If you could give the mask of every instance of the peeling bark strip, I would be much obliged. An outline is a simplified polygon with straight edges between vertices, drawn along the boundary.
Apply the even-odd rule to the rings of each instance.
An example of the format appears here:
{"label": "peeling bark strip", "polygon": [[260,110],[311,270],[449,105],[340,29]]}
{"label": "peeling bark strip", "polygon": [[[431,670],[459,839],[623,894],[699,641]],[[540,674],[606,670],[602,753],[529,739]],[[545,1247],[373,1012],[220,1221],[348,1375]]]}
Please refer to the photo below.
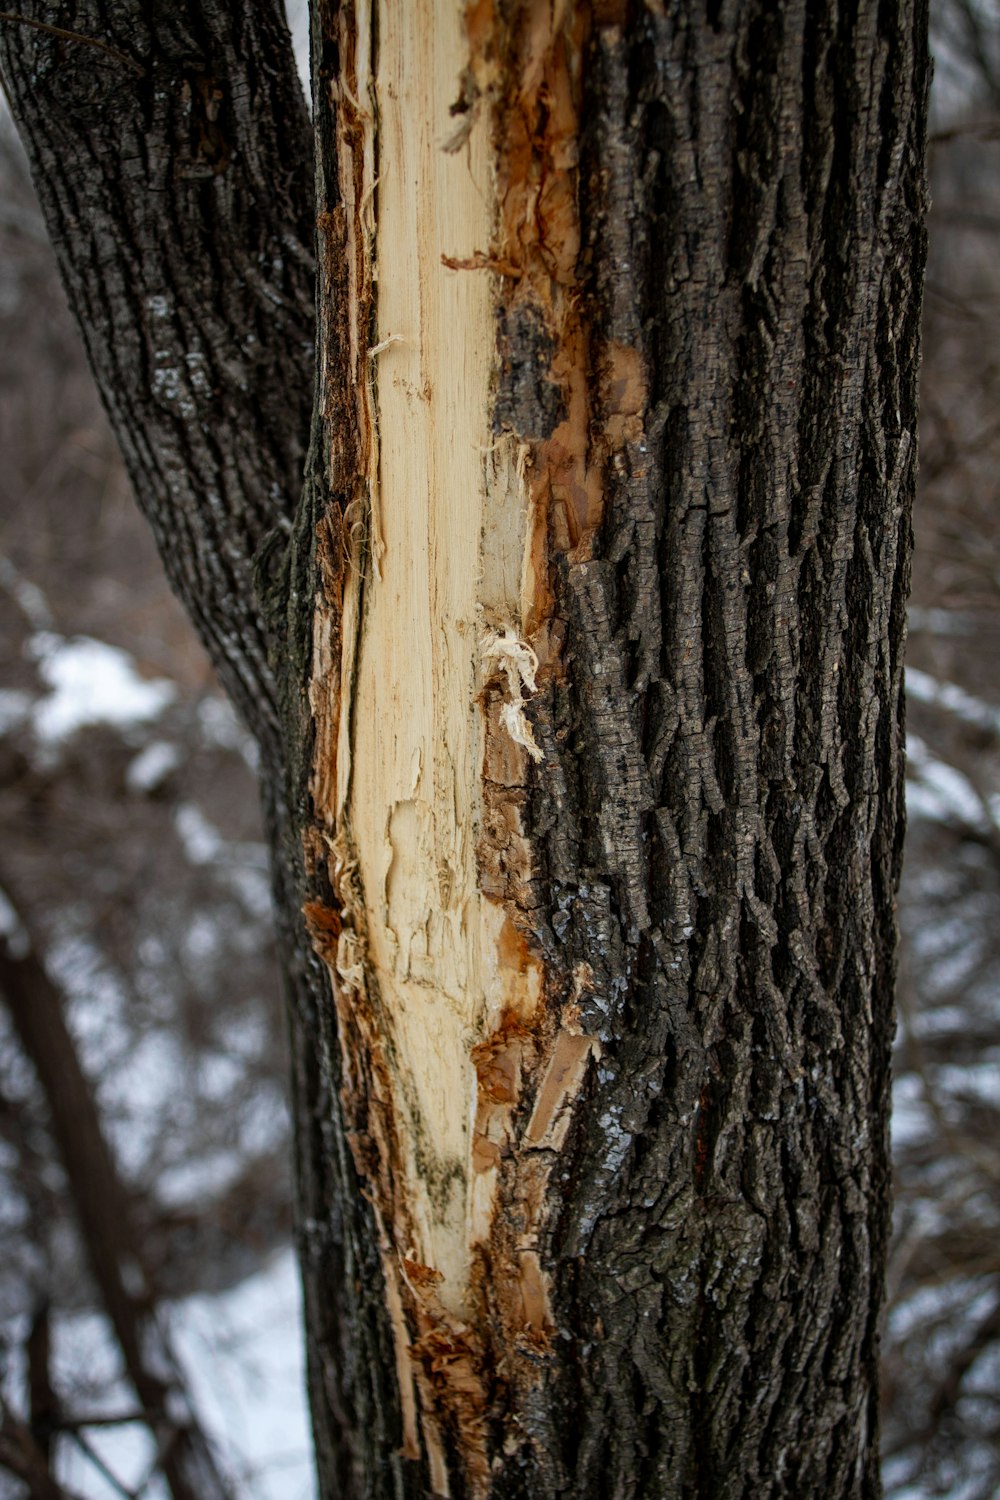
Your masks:
{"label": "peeling bark strip", "polygon": [[360,0],[321,8],[320,164],[327,185],[320,386],[325,486],[310,696],[315,722],[312,933],[336,993],[339,1101],[385,1283],[384,1313],[398,1384],[391,1486],[358,1431],[357,1494],[488,1496],[877,1496],[876,1348],[888,1209],[885,1131],[900,817],[900,646],[907,579],[922,238],[925,15],[909,5],[722,4],[705,20],[684,6]]}
{"label": "peeling bark strip", "polygon": [[[344,245],[350,313],[340,355],[353,397],[354,493],[325,526],[310,697],[317,725],[313,795],[338,908],[313,901],[306,911],[317,950],[329,966],[337,1000],[345,1102],[358,1170],[371,1186],[396,1349],[405,1455],[426,1458],[434,1493],[489,1490],[491,1423],[502,1387],[519,1384],[518,1340],[536,1361],[522,1376],[532,1384],[553,1324],[537,1248],[553,1161],[597,1045],[582,1033],[564,984],[547,985],[539,955],[527,945],[533,869],[519,820],[531,761],[540,756],[527,714],[542,663],[527,630],[549,656],[547,510],[555,496],[575,545],[598,524],[600,473],[587,470],[588,394],[576,281],[576,133],[584,17],[554,24],[546,11],[517,13],[504,30],[493,13],[430,0],[390,16],[362,6],[338,13],[337,172],[343,207],[323,224]],[[496,398],[497,321],[508,356],[526,367],[525,328],[538,329],[552,353],[544,378],[564,415],[551,438],[505,429],[529,408]],[[345,431],[331,419],[335,385],[320,366],[332,473],[345,479]],[[509,98],[497,85],[515,65],[525,84]],[[506,139],[512,114],[516,151],[493,147]]]}

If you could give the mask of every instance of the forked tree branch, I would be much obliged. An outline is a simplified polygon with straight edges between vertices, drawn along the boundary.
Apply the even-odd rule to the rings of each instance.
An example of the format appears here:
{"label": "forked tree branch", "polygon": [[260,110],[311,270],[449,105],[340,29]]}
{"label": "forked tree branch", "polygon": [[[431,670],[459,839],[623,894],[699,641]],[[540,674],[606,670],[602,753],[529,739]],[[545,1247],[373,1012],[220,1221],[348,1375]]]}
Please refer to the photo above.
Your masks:
{"label": "forked tree branch", "polygon": [[[298,503],[312,404],[314,273],[311,133],[283,13],[276,0],[249,6],[194,0],[164,7],[85,0],[75,8],[73,33],[52,27],[39,0],[27,0],[0,30],[0,69],[26,149],[65,286],[140,504],[151,524],[172,585],[185,604],[230,695],[272,760],[281,757],[267,630],[255,591],[253,558],[269,534],[288,525]],[[118,88],[108,89],[107,54],[128,67]]]}

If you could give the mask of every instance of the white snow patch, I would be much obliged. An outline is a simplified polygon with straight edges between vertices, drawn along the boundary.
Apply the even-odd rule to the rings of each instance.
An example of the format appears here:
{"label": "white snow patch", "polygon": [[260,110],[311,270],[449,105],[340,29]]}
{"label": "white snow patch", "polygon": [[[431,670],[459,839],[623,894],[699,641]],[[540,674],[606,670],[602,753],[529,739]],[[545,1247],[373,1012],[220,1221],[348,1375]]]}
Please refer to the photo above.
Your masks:
{"label": "white snow patch", "polygon": [[179,806],[175,814],[175,827],[189,861],[197,866],[207,864],[217,859],[224,849],[224,841],[221,835],[194,804],[186,803]]}
{"label": "white snow patch", "polygon": [[315,1493],[303,1370],[303,1334],[298,1274],[293,1253],[289,1249],[262,1272],[220,1297],[193,1297],[177,1307],[173,1334],[199,1411],[211,1431],[226,1434],[227,1457],[242,1479],[241,1492],[255,1500],[313,1500]]}
{"label": "white snow patch", "polygon": [[907,790],[907,808],[911,817],[921,817],[933,821],[962,823],[972,828],[983,830],[989,825],[983,800],[968,778],[959,771],[934,757],[923,740],[911,733],[907,738],[907,760],[909,775]]}
{"label": "white snow patch", "polygon": [[60,743],[84,726],[104,723],[123,727],[157,718],[176,697],[176,685],[163,679],[148,681],[140,676],[133,660],[126,652],[89,637],[66,638],[51,632],[36,632],[26,649],[38,660],[40,676],[51,691],[36,703],[32,716],[35,732],[43,742]]}
{"label": "white snow patch", "polygon": [[1000,709],[970,694],[955,684],[941,681],[916,668],[907,667],[905,679],[907,695],[915,700],[942,708],[969,724],[993,734],[1000,735]]}
{"label": "white snow patch", "polygon": [[166,741],[159,740],[149,743],[130,763],[126,772],[126,784],[132,792],[149,794],[158,789],[166,779],[181,763],[181,755],[177,746]]}

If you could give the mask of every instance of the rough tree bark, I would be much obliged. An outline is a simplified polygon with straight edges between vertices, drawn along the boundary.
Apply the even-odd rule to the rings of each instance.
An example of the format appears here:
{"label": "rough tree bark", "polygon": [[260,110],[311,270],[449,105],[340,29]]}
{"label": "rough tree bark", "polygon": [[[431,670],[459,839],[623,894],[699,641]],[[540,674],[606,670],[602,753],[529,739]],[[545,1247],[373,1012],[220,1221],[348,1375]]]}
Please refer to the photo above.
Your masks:
{"label": "rough tree bark", "polygon": [[[272,6],[242,7],[80,2],[70,24],[126,53],[112,125],[100,98],[114,59],[36,32],[2,32],[3,66],[75,304],[137,487],[167,546],[232,561],[214,594],[196,567],[171,574],[261,740],[291,1006],[311,1395],[323,1494],[351,1496],[877,1496],[877,1332],[889,1213],[887,1117],[902,789],[901,665],[914,467],[927,61],[924,0],[726,0],[709,4],[316,0],[312,11],[316,197],[300,186],[309,145]],[[244,244],[293,238],[303,268],[311,214],[318,224],[318,365],[310,462],[290,533],[286,500],[256,522],[188,474],[207,436],[255,494],[254,463],[290,496],[307,421],[300,315],[255,323],[264,388],[286,403],[269,425],[226,399],[247,377],[219,352],[218,378],[157,415],[155,358],[131,359],[122,339],[171,276],[191,293],[185,320],[162,328],[168,353],[207,325],[241,348],[240,296],[258,295]],[[201,214],[187,252],[224,272],[185,277],[160,243]],[[111,267],[122,320],[93,317]],[[156,232],[130,258],[138,199]],[[110,194],[95,220],[64,205]],[[233,237],[229,207],[253,200]],[[184,187],[192,150],[203,174]]]}

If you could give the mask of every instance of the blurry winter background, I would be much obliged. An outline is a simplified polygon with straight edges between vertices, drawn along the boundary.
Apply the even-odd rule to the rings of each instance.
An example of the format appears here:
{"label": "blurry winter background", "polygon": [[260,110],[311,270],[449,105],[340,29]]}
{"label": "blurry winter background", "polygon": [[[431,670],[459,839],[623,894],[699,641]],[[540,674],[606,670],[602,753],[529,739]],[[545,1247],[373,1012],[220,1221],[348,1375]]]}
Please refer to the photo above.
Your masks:
{"label": "blurry winter background", "polygon": [[930,154],[932,203],[921,394],[920,477],[907,661],[909,822],[901,912],[904,940],[899,997],[894,1126],[897,1207],[884,1357],[885,1479],[892,1500],[994,1500],[1000,1493],[1000,9],[995,0],[932,0],[932,42],[936,60]]}
{"label": "blurry winter background", "polygon": [[[64,303],[21,155],[9,125],[0,121],[0,944],[0,1498],[28,1491],[14,1476],[28,1439],[47,1453],[64,1491],[87,1500],[166,1494],[79,1238],[74,1200],[89,1187],[68,1169],[51,1103],[38,1081],[63,1020],[130,1205],[160,1326],[234,1493],[249,1500],[306,1500],[313,1492],[302,1380],[299,1300],[292,1253],[283,1017],[271,943],[268,882],[249,744],[168,589],[125,480]],[[922,391],[921,475],[909,648],[909,839],[901,912],[904,931],[895,1113],[897,1212],[885,1345],[885,1478],[891,1500],[990,1500],[1000,1493],[1000,11],[995,0],[937,0],[932,21],[937,62],[930,157],[933,198]],[[303,2],[292,7],[302,49]],[[26,1030],[24,1016],[57,1018]]]}
{"label": "blurry winter background", "polygon": [[[40,1479],[28,1483],[25,1453],[33,1444],[69,1496],[100,1500],[126,1495],[161,1500],[168,1492],[89,1265],[122,1257],[121,1225],[97,1222],[82,1236],[74,1204],[100,1194],[102,1143],[111,1148],[160,1338],[142,1357],[172,1359],[233,1494],[251,1500],[309,1500],[314,1491],[303,1380],[300,1302],[291,1241],[291,1149],[287,1111],[285,1023],[272,943],[269,881],[249,738],[220,693],[183,613],[168,591],[153,546],[133,502],[62,294],[19,144],[0,105],[0,823],[0,1497],[49,1494]],[[73,1048],[79,1084],[97,1103],[97,1140],[70,1089],[60,1039]],[[306,53],[304,0],[293,8],[299,55]],[[60,1107],[78,1149],[69,1164],[60,1137]],[[52,1101],[43,1084],[47,1067],[59,1069],[61,1100]]]}

